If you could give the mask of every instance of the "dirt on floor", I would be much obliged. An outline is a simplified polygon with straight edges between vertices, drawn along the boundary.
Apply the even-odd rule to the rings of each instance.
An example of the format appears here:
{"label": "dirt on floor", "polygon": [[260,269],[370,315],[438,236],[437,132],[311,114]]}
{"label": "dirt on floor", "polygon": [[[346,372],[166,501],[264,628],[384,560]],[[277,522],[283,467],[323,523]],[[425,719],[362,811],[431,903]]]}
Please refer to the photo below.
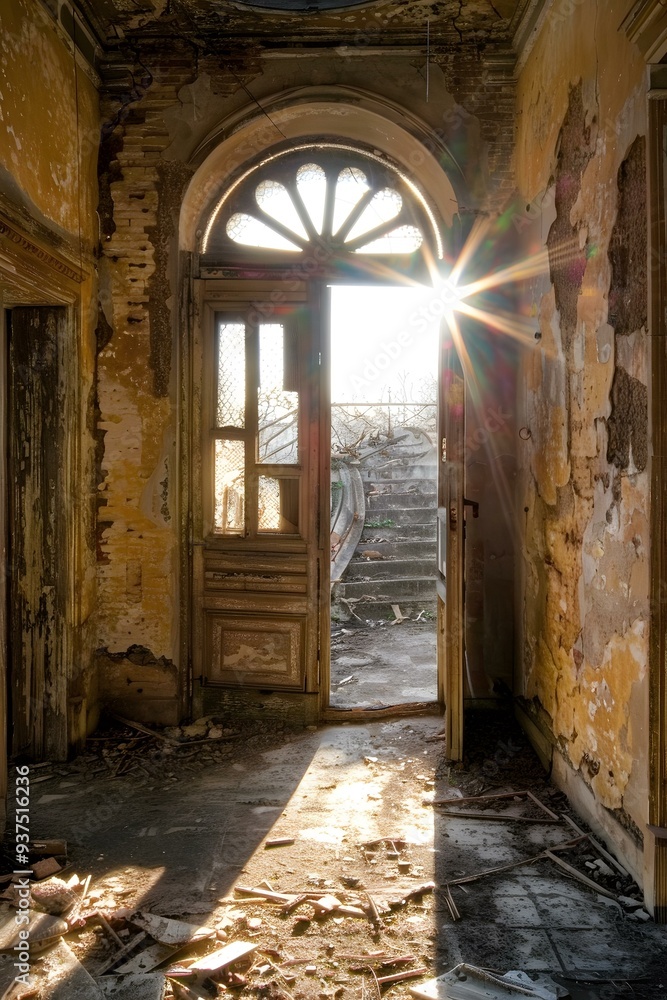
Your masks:
{"label": "dirt on floor", "polygon": [[[16,984],[11,947],[0,964],[0,996],[64,1000],[141,1000],[231,996],[289,1000],[408,997],[412,988],[464,961],[500,972],[515,969],[559,975],[562,989],[577,1000],[626,996],[642,1000],[666,998],[667,939],[643,909],[640,889],[562,817],[582,825],[540,766],[521,732],[501,713],[485,713],[468,720],[466,763],[454,766],[443,759],[442,720],[432,716],[293,732],[268,722],[241,725],[216,717],[154,736],[112,721],[87,744],[86,752],[67,765],[32,767],[32,834],[67,840],[66,851],[55,857],[63,869],[34,886],[33,920],[46,918],[37,908],[40,888],[72,880],[70,908],[50,916],[58,925],[49,948],[31,948],[29,985]],[[11,882],[15,845],[6,845],[5,933],[12,929],[19,902]],[[433,806],[434,800],[510,793],[507,797]],[[575,870],[574,877],[543,853],[547,846]]]}
{"label": "dirt on floor", "polygon": [[422,611],[420,620],[398,619],[393,622],[377,619],[360,621],[353,619],[343,625],[334,625],[331,635],[331,705],[336,708],[360,708],[371,709],[394,705],[437,702],[436,625],[433,615]]}

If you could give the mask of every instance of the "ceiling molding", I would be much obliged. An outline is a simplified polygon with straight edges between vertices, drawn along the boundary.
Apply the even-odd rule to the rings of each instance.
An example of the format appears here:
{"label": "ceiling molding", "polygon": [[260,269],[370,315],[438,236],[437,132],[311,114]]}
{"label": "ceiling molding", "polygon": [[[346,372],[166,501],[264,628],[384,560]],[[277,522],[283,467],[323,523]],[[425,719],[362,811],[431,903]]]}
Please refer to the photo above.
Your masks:
{"label": "ceiling molding", "polygon": [[629,39],[638,46],[647,63],[659,63],[667,53],[667,0],[637,0],[621,24],[620,28],[625,31]]}

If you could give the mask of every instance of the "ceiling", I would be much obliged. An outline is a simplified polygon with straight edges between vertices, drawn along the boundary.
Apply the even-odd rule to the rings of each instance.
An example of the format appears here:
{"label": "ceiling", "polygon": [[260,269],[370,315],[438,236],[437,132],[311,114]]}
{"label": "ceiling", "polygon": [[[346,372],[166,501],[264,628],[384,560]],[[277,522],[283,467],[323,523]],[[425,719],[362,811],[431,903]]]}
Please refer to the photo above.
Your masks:
{"label": "ceiling", "polygon": [[236,39],[269,47],[299,46],[317,44],[371,46],[425,44],[427,28],[432,46],[456,46],[462,44],[511,43],[522,15],[536,0],[374,0],[364,3],[353,0],[75,0],[77,8],[104,48],[113,50],[127,40],[185,37],[206,48]]}

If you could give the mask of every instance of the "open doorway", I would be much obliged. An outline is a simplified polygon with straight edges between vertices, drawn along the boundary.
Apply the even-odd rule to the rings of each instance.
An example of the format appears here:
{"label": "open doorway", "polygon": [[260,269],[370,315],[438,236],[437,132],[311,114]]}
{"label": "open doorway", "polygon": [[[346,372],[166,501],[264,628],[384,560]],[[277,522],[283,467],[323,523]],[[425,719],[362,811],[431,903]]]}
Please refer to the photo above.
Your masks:
{"label": "open doorway", "polygon": [[436,540],[437,500],[437,367],[439,322],[427,305],[434,292],[424,287],[335,285],[331,289],[330,397],[331,403],[331,639],[330,706],[336,709],[378,709],[386,706],[437,701],[437,649]]}

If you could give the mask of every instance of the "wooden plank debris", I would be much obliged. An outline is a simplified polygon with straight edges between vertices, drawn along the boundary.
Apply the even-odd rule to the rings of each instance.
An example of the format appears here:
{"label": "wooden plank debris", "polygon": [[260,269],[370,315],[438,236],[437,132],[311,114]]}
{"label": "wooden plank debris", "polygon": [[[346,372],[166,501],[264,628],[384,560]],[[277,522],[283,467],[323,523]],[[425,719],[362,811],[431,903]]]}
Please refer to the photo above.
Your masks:
{"label": "wooden plank debris", "polygon": [[629,873],[617,859],[610,853],[590,834],[585,834],[583,830],[566,814],[562,814],[563,820],[579,835],[586,838],[600,855],[603,858],[616,868],[619,873],[625,878],[629,878]]}
{"label": "wooden plank debris", "polygon": [[421,967],[413,970],[408,970],[403,972],[380,977],[377,977],[377,982],[380,986],[392,983],[398,982],[423,976],[429,972],[429,969],[425,967]]}
{"label": "wooden plank debris", "polygon": [[[502,873],[523,866],[532,864],[540,860],[544,860],[548,856],[546,850],[535,855],[510,863],[492,868],[470,875],[448,880],[445,884],[446,886],[461,885],[486,877]],[[558,850],[568,850],[573,848],[586,839],[585,836],[550,846],[551,853]]]}
{"label": "wooden plank debris", "polygon": [[118,951],[99,966],[96,972],[97,977],[101,976],[115,966],[119,962],[133,951],[147,936],[145,931],[141,931],[135,935]]}
{"label": "wooden plank debris", "polygon": [[296,894],[290,894],[271,891],[257,888],[236,885],[235,892],[236,892],[266,900],[272,902],[287,904],[294,900]]}
{"label": "wooden plank debris", "polygon": [[162,733],[154,730],[142,724],[126,718],[118,714],[107,709],[106,712],[110,717],[124,725],[131,728],[160,740],[171,743],[171,739]]}
{"label": "wooden plank debris", "polygon": [[48,857],[35,863],[31,867],[32,873],[37,880],[42,880],[63,870],[62,866],[56,861],[54,857]]}
{"label": "wooden plank debris", "polygon": [[333,911],[339,909],[342,904],[340,899],[330,894],[325,894],[316,899],[311,899],[310,902],[312,906],[323,914],[331,913]]}
{"label": "wooden plank debris", "polygon": [[443,892],[446,904],[449,910],[451,916],[454,921],[460,920],[461,916],[453,898],[449,885],[445,885],[443,888]]}
{"label": "wooden plank debris", "polygon": [[552,824],[561,822],[558,818],[554,820],[549,817],[531,817],[509,813],[494,813],[482,811],[462,810],[442,810],[441,815],[457,818],[476,819],[491,821],[511,821],[538,824]]}
{"label": "wooden plank debris", "polygon": [[573,877],[599,894],[618,902],[617,895],[607,890],[580,872],[577,869],[560,858],[548,849],[544,851],[544,856],[548,858]]}
{"label": "wooden plank debris", "polygon": [[67,841],[63,839],[41,839],[30,842],[30,852],[34,854],[45,856],[49,855],[54,856],[58,856],[62,855],[67,856]]}
{"label": "wooden plank debris", "polygon": [[145,931],[159,943],[175,947],[208,939],[215,937],[215,929],[207,926],[200,926],[154,914],[149,912],[138,911],[129,916],[129,922]]}
{"label": "wooden plank debris", "polygon": [[149,972],[171,958],[182,949],[180,945],[176,947],[155,942],[115,970],[116,974],[123,975]]}
{"label": "wooden plank debris", "polygon": [[190,971],[217,972],[248,956],[257,949],[257,945],[247,942],[235,941],[188,966]]}
{"label": "wooden plank debris", "polygon": [[501,820],[506,819],[527,822],[542,822],[561,823],[561,818],[551,810],[536,796],[529,790],[519,790],[474,796],[424,799],[424,804],[436,806],[449,805],[459,805],[463,803],[480,803],[505,800],[528,800],[539,809],[547,818],[541,819],[519,815],[512,813],[493,813],[486,811],[443,810],[441,814],[466,818],[476,818],[492,820]]}

